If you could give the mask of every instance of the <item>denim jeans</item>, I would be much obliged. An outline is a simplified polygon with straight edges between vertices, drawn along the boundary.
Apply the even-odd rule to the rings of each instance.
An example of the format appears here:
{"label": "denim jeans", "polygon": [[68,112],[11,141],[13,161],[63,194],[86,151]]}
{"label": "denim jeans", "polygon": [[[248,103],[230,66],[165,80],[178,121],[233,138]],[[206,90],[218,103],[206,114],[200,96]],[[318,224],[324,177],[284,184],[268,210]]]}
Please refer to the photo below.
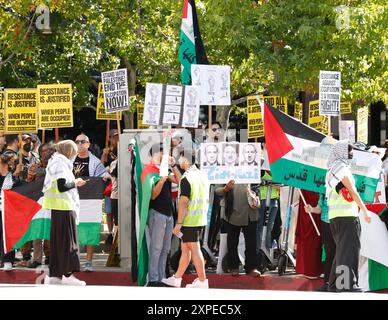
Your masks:
{"label": "denim jeans", "polygon": [[150,209],[149,214],[149,222],[148,220],[150,237],[149,254],[149,261],[148,282],[159,282],[167,276],[165,274],[167,257],[170,250],[173,226],[173,216],[168,217],[160,213],[153,209]]}
{"label": "denim jeans", "polygon": [[[268,249],[272,247],[272,231],[274,223],[278,210],[278,200],[276,199],[271,199],[270,203],[269,218],[267,225],[267,229],[266,233],[265,244],[266,248]],[[262,242],[263,226],[266,209],[266,201],[264,198],[260,203],[259,215],[257,227],[257,253],[260,248],[262,248]]]}

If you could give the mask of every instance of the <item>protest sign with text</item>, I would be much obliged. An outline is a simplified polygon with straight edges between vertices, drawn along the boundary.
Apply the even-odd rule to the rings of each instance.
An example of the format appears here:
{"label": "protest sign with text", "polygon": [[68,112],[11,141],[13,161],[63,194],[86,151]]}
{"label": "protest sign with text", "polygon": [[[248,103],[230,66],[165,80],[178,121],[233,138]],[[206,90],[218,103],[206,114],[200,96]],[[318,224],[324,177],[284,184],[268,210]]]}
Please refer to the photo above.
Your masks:
{"label": "protest sign with text", "polygon": [[73,115],[72,92],[72,84],[53,84],[51,85],[38,85],[37,88],[38,92],[39,128],[45,129],[73,127]]}
{"label": "protest sign with text", "polygon": [[117,69],[119,70],[108,71],[102,73],[102,79],[104,96],[105,108],[106,113],[111,113],[121,111],[128,110],[130,106],[129,103],[128,88],[127,73],[127,69]]}
{"label": "protest sign with text", "polygon": [[0,132],[4,132],[5,127],[4,129],[5,116],[4,107],[5,101],[4,91],[1,91],[0,89]]}
{"label": "protest sign with text", "polygon": [[5,133],[36,133],[38,129],[38,118],[37,95],[37,89],[5,89]]}
{"label": "protest sign with text", "polygon": [[[96,113],[96,120],[110,120],[114,121],[118,119],[116,113],[106,113],[105,110],[104,96],[103,87],[102,83],[99,83],[98,92],[97,102]],[[120,111],[119,116],[119,120],[122,120],[122,114]]]}
{"label": "protest sign with text", "polygon": [[332,71],[324,71],[320,70],[319,87],[319,114],[324,115],[339,116],[340,112],[341,84],[341,73]]}

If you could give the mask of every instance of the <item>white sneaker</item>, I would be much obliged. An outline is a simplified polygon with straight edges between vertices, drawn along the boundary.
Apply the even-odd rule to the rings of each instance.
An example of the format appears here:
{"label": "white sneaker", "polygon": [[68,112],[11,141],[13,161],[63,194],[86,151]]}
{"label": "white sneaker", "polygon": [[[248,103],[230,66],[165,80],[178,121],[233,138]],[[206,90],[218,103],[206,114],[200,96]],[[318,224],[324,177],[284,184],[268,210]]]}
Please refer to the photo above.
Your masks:
{"label": "white sneaker", "polygon": [[172,287],[181,287],[182,278],[176,278],[174,275],[166,279],[162,279],[161,281],[166,285]]}
{"label": "white sneaker", "polygon": [[54,277],[50,277],[46,275],[44,279],[44,284],[47,285],[61,285],[62,283],[62,279],[60,278]]}
{"label": "white sneaker", "polygon": [[209,288],[208,279],[201,281],[198,278],[194,280],[192,284],[190,284],[186,285],[186,288],[200,288],[207,289]]}
{"label": "white sneaker", "polygon": [[5,262],[3,268],[4,271],[9,271],[13,270],[13,264],[9,262]]}
{"label": "white sneaker", "polygon": [[73,275],[69,276],[71,277],[67,277],[63,276],[62,279],[62,283],[63,285],[76,286],[86,286],[86,282],[78,279]]}

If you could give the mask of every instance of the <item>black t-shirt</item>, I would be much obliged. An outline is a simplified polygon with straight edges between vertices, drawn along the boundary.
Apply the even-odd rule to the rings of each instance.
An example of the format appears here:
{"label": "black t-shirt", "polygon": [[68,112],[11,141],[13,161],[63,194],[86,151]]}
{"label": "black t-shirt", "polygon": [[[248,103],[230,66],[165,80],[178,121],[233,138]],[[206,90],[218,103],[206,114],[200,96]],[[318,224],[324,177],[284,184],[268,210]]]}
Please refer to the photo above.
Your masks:
{"label": "black t-shirt", "polygon": [[171,192],[171,182],[168,180],[165,182],[159,195],[155,200],[151,200],[150,203],[150,207],[158,212],[167,216],[171,216],[173,211],[172,199]]}
{"label": "black t-shirt", "polygon": [[89,157],[85,158],[80,158],[77,156],[73,164],[73,172],[76,178],[77,177],[88,177],[89,175]]}
{"label": "black t-shirt", "polygon": [[190,198],[191,191],[191,187],[189,182],[188,181],[186,177],[182,179],[181,178],[180,187],[180,194],[181,196],[185,196],[189,198]]}

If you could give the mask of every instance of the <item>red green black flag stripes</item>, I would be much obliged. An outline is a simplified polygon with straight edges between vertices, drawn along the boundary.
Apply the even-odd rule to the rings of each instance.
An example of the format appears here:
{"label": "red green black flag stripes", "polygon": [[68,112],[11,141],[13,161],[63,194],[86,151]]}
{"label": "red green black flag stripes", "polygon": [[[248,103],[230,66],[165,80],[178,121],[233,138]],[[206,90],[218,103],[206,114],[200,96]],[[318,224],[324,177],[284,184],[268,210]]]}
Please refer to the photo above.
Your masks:
{"label": "red green black flag stripes", "polygon": [[180,37],[179,60],[182,68],[182,85],[191,85],[191,64],[208,64],[208,60],[206,54],[202,41],[199,29],[197,14],[194,0],[184,0]]}

